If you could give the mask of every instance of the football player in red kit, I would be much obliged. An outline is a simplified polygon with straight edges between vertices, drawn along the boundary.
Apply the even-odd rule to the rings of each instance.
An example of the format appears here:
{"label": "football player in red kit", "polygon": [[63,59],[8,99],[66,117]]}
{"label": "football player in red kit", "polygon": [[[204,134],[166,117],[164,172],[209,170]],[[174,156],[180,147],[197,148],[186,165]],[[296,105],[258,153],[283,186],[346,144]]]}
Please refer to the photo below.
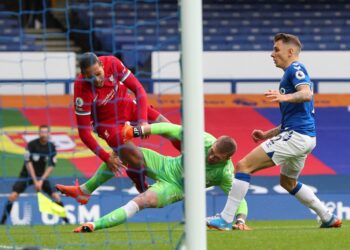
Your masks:
{"label": "football player in red kit", "polygon": [[[169,120],[162,115],[147,103],[147,95],[142,85],[129,69],[125,67],[121,61],[113,56],[104,56],[98,57],[93,53],[84,53],[80,61],[81,74],[76,79],[74,86],[74,95],[75,111],[78,127],[79,135],[85,145],[97,155],[107,164],[100,166],[113,172],[119,169],[124,164],[128,166],[127,174],[134,182],[138,191],[142,192],[146,190],[148,186],[142,171],[132,171],[143,166],[133,166],[133,162],[140,162],[135,159],[142,156],[136,146],[129,142],[125,144],[122,140],[121,131],[123,126],[126,121],[137,122],[143,124],[158,122],[169,122]],[[116,154],[111,154],[103,149],[94,138],[92,134],[93,127],[99,137],[103,138],[113,150]],[[55,186],[62,192],[72,196],[64,190],[66,186],[60,185]],[[180,144],[178,141],[173,143],[179,150]],[[128,93],[129,89],[134,93],[135,98]],[[116,157],[117,154],[120,158]]]}

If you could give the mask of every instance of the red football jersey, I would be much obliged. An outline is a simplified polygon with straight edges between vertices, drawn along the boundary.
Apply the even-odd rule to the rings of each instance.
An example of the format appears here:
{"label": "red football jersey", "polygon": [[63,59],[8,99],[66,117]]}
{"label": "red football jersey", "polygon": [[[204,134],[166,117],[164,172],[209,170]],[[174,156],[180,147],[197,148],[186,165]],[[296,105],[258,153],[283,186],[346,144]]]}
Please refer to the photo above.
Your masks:
{"label": "red football jersey", "polygon": [[108,161],[109,154],[102,149],[91,134],[91,123],[97,128],[97,132],[102,127],[107,127],[116,126],[123,123],[128,120],[130,116],[129,103],[134,101],[128,93],[128,89],[132,90],[135,94],[138,106],[138,113],[139,121],[147,121],[147,110],[148,106],[146,93],[142,85],[132,73],[116,57],[110,56],[102,56],[98,58],[102,63],[105,76],[104,86],[100,88],[95,87],[91,82],[85,81],[82,75],[78,76],[74,84],[74,98],[75,110],[78,126],[79,134],[83,142],[104,161]]}

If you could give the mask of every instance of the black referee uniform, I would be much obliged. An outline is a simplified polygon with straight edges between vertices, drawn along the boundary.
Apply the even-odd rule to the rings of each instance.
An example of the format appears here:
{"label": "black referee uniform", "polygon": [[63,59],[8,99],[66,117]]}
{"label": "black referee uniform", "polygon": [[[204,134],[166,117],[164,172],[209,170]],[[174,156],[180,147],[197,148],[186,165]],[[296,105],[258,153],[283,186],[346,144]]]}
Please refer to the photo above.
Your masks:
{"label": "black referee uniform", "polygon": [[[19,180],[15,183],[12,190],[20,194],[20,193],[24,192],[28,185],[33,185],[33,181],[29,173],[28,173],[26,165],[29,160],[32,164],[35,172],[36,177],[40,178],[45,172],[46,166],[50,166],[55,167],[56,161],[56,154],[57,154],[55,146],[52,142],[48,142],[46,145],[41,144],[39,139],[35,139],[28,144],[26,152],[24,156],[25,161],[24,162],[22,170],[19,176]],[[49,180],[44,180],[42,188],[44,192],[51,196],[52,190]]]}
{"label": "black referee uniform", "polygon": [[[56,154],[57,154],[55,146],[53,143],[48,141],[46,144],[42,144],[39,138],[33,140],[28,143],[24,157],[24,162],[23,167],[20,173],[19,178],[15,183],[12,189],[14,193],[15,192],[19,194],[24,192],[29,185],[33,185],[33,180],[30,174],[27,169],[27,163],[31,162],[36,176],[39,181],[45,172],[47,166],[55,167],[56,161]],[[10,214],[13,204],[12,202],[8,201],[5,207],[1,221],[1,225],[5,223],[8,215]],[[50,196],[53,194],[53,190],[49,181],[45,179],[42,185],[42,190]],[[55,202],[60,205],[63,206],[63,202]],[[68,218],[63,218],[64,221],[68,223]]]}

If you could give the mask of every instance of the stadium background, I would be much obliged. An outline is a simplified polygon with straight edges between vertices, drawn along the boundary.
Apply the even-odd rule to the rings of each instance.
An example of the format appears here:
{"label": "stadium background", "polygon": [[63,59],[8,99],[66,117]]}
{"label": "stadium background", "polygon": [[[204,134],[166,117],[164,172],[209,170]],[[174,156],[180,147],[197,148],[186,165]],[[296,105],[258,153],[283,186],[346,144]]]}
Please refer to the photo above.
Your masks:
{"label": "stadium background", "polygon": [[[77,73],[76,62],[82,52],[93,51],[100,55],[112,54],[122,59],[125,63],[141,80],[149,94],[149,101],[171,120],[176,123],[181,123],[179,87],[179,61],[177,53],[180,43],[178,2],[169,0],[129,1],[125,0],[105,1],[38,1],[20,0],[0,2],[0,63],[1,67],[0,92],[1,155],[0,162],[0,206],[1,210],[23,163],[23,147],[39,125],[45,123],[53,127],[53,137],[61,149],[58,165],[51,179],[56,183],[72,184],[77,177],[81,182],[92,174],[100,163],[84,146],[73,129],[76,125],[72,108],[71,83]],[[348,54],[350,49],[350,3],[341,0],[331,1],[314,0],[306,2],[301,0],[293,1],[264,0],[256,1],[225,1],[205,0],[203,5],[204,43],[205,55],[231,55],[232,65],[227,61],[212,59],[213,64],[205,65],[206,117],[206,130],[216,136],[227,134],[235,138],[240,146],[233,162],[241,158],[255,146],[249,136],[253,128],[266,129],[279,124],[279,111],[276,105],[268,105],[260,95],[268,87],[276,87],[282,72],[276,69],[269,58],[273,35],[278,32],[286,32],[298,35],[304,45],[304,53],[310,53],[307,67],[324,62],[324,68],[315,69],[311,76],[316,82],[316,107],[318,130],[318,146],[309,158],[301,179],[315,188],[319,196],[340,218],[350,219],[350,185],[347,180],[350,173],[349,163],[350,129],[350,79]],[[253,179],[248,200],[251,219],[315,219],[315,215],[306,210],[282,191],[278,184],[278,167],[258,173]],[[136,192],[127,178],[115,178],[99,190],[87,207],[79,206],[69,199],[64,199],[72,223],[81,223],[98,217],[125,203]],[[54,224],[60,221],[55,217],[42,215],[38,211],[33,189],[15,203],[10,224]],[[158,211],[143,211],[131,221],[145,222],[164,221],[180,221],[182,217],[182,204],[178,203]],[[222,207],[227,197],[217,188],[207,191],[207,214],[213,214]],[[139,143],[165,154],[174,155],[178,154],[166,140],[157,137]]]}

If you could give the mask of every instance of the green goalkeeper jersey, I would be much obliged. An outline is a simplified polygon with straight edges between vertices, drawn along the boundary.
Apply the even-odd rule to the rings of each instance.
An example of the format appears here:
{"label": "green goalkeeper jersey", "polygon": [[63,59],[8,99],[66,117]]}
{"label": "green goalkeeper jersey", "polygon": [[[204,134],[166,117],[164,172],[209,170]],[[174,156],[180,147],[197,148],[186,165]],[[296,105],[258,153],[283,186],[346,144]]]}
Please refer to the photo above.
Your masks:
{"label": "green goalkeeper jersey", "polygon": [[[182,188],[183,188],[183,178],[184,172],[182,155],[175,157],[163,156],[149,149],[141,148],[146,162],[147,170],[147,176],[155,180],[170,182]],[[231,189],[234,170],[233,162],[229,160],[225,162],[213,165],[209,165],[206,160],[206,187],[218,186],[227,194]],[[182,130],[181,126],[168,123],[157,123],[151,125],[151,134],[156,134],[165,136],[174,139],[181,140]],[[208,133],[204,133],[205,156],[207,160],[208,151],[216,140],[216,138]],[[201,166],[190,166],[198,169]]]}

